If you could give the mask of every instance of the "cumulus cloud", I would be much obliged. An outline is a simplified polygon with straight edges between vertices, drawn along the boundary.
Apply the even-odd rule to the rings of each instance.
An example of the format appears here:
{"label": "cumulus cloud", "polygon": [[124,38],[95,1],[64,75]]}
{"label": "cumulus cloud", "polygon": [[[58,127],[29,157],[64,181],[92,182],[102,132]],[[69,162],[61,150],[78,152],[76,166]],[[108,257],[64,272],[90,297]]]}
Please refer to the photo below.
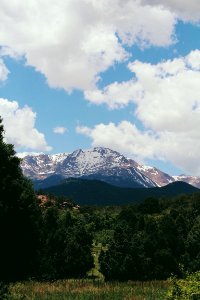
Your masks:
{"label": "cumulus cloud", "polygon": [[67,130],[67,128],[59,126],[57,128],[56,126],[53,130],[54,133],[59,134],[64,134]]}
{"label": "cumulus cloud", "polygon": [[45,139],[44,134],[40,133],[35,127],[36,112],[35,114],[29,106],[26,106],[21,109],[16,101],[10,101],[6,99],[0,98],[0,116],[3,118],[3,122],[5,131],[5,138],[8,143],[13,143],[18,150],[22,148],[39,151],[47,151],[51,150],[51,147],[47,145],[47,143]]}
{"label": "cumulus cloud", "polygon": [[113,83],[107,86],[102,90],[95,89],[93,90],[86,90],[84,93],[85,98],[92,103],[97,105],[104,104],[102,103],[107,104],[109,108],[114,109],[125,107],[129,102],[133,102],[133,96],[136,97],[136,96],[141,97],[143,92],[141,86],[141,84],[134,79],[131,80],[126,82],[126,81],[120,83],[116,82]]}
{"label": "cumulus cloud", "polygon": [[76,131],[80,134],[86,135],[92,139],[92,146],[102,146],[114,149],[126,154],[130,155],[136,159],[140,161],[144,159],[145,157],[149,157],[154,158],[154,154],[153,149],[155,148],[152,144],[156,142],[153,132],[144,132],[144,133],[137,129],[135,125],[127,121],[123,121],[117,125],[113,123],[105,124],[102,123],[97,125],[93,128],[91,128],[84,126],[77,126]]}
{"label": "cumulus cloud", "polygon": [[84,90],[94,88],[99,78],[101,73],[117,62],[121,62],[127,59],[128,55],[126,45],[130,46],[136,43],[143,47],[146,45],[167,46],[174,42],[174,26],[176,22],[176,16],[166,8],[159,6],[152,6],[148,4],[143,4],[138,0],[131,0],[127,1],[121,0],[70,0],[66,1],[62,0],[57,1],[31,0],[24,1],[16,0],[1,0],[0,21],[0,45],[4,45],[0,55],[8,55],[12,57],[24,56],[27,64],[32,66],[46,76],[48,83],[51,87],[63,88],[68,91],[75,88]]}
{"label": "cumulus cloud", "polygon": [[178,17],[184,20],[189,21],[199,21],[200,19],[200,4],[199,0],[189,0],[191,1],[185,0],[141,0],[142,3],[148,5],[146,4],[152,5],[161,6],[171,10],[171,11],[176,13]]}
{"label": "cumulus cloud", "polygon": [[[200,142],[200,80],[200,51],[196,50],[189,53],[186,57],[182,57],[172,60],[164,61],[155,65],[138,61],[129,63],[129,68],[133,73],[133,79],[126,82],[119,83],[115,82],[101,90],[88,91],[84,93],[90,102],[98,104],[105,103],[111,108],[118,108],[126,106],[129,103],[134,103],[136,107],[134,113],[137,118],[145,128],[143,133],[137,130],[133,125],[123,122],[119,125],[110,124],[106,125],[101,124],[88,131],[79,128],[79,132],[90,136],[95,144],[99,141],[103,143],[106,138],[105,144],[110,143],[106,136],[110,134],[116,137],[116,142],[111,138],[110,146],[115,143],[119,143],[117,147],[121,148],[120,143],[124,144],[127,149],[136,156],[141,156],[144,158],[155,158],[173,162],[178,167],[187,172],[192,172],[196,174],[200,174],[200,166],[199,168],[200,156],[199,150]],[[101,129],[102,127],[106,134],[101,138]],[[123,128],[129,128],[128,131]]]}

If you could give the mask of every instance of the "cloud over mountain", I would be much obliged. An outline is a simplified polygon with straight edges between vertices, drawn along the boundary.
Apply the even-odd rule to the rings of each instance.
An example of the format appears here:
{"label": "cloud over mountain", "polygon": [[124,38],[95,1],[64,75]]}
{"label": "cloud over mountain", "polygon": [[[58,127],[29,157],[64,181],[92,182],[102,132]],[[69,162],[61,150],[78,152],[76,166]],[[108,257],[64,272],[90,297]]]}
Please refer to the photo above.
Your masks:
{"label": "cloud over mountain", "polygon": [[[121,141],[123,141],[123,148],[126,148],[129,153],[146,159],[150,158],[159,159],[170,161],[180,168],[188,172],[199,174],[200,170],[199,165],[195,162],[200,160],[200,155],[198,150],[200,146],[200,135],[199,131],[200,125],[200,51],[196,50],[190,52],[187,56],[161,62],[157,64],[144,63],[139,61],[134,61],[128,65],[129,69],[133,72],[133,79],[120,83],[116,82],[107,86],[103,90],[87,91],[84,96],[91,102],[99,105],[103,103],[107,104],[112,109],[121,108],[132,102],[136,107],[134,114],[144,128],[144,132],[141,132],[135,125],[125,121],[117,125],[113,124],[100,124],[92,129],[78,128],[78,132],[91,136],[94,145],[100,144],[109,147],[114,143],[116,149],[122,151]],[[106,135],[102,135],[102,130],[106,132]]]}

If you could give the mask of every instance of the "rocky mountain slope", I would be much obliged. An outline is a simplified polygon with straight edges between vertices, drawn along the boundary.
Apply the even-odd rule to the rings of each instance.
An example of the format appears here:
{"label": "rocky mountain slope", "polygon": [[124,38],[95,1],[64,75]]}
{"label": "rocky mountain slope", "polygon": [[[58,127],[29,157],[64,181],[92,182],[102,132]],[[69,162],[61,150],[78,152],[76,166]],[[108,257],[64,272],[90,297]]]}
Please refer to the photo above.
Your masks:
{"label": "rocky mountain slope", "polygon": [[93,149],[84,151],[80,149],[70,153],[66,153],[50,155],[45,154],[33,155],[29,155],[24,157],[21,164],[22,169],[25,175],[35,181],[39,181],[44,180],[46,186],[50,186],[58,183],[61,179],[70,177],[101,180],[114,185],[124,187],[146,187],[146,188],[166,185],[175,181],[184,181],[200,188],[200,177],[184,176],[175,176],[173,177],[153,167],[141,165],[131,159],[127,158],[119,153],[110,149],[101,147],[97,147]]}
{"label": "rocky mountain slope", "polygon": [[97,147],[93,149],[85,151],[81,150],[77,150],[70,154],[62,153],[64,154],[48,155],[42,154],[35,156],[25,156],[21,165],[23,171],[26,176],[32,179],[45,179],[50,176],[54,175],[58,175],[64,178],[74,177],[76,178],[80,177],[90,179],[98,179],[118,186],[131,187],[153,187],[158,185],[138,169],[139,165],[134,160],[128,159],[119,153],[107,148]]}
{"label": "rocky mountain slope", "polygon": [[166,173],[165,173],[158,169],[157,168],[143,165],[138,165],[137,169],[142,173],[148,177],[157,184],[158,187],[164,186],[173,182],[176,181],[173,177]]}

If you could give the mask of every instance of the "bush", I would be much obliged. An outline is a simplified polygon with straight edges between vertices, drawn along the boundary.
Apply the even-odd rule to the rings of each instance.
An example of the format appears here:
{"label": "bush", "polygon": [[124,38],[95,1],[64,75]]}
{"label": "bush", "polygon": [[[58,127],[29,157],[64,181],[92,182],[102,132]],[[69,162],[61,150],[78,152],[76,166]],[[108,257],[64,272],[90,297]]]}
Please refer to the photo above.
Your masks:
{"label": "bush", "polygon": [[1,300],[5,300],[8,299],[9,291],[8,285],[2,282],[0,282],[0,298]]}
{"label": "bush", "polygon": [[173,278],[171,279],[172,283],[172,287],[168,294],[168,300],[193,300],[200,299],[200,271],[194,273],[193,274],[187,275],[185,279],[177,280],[179,279]]}

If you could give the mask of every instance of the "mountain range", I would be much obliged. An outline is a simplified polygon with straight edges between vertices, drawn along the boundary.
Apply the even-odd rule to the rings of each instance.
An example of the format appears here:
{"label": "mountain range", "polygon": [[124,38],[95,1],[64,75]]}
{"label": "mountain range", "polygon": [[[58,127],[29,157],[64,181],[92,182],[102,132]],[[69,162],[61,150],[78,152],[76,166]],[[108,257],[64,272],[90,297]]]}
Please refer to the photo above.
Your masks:
{"label": "mountain range", "polygon": [[25,156],[22,160],[21,165],[24,175],[33,180],[36,189],[49,187],[61,183],[66,178],[77,178],[91,180],[99,180],[119,187],[140,188],[145,188],[160,187],[176,181],[183,181],[200,188],[200,177],[183,175],[177,176],[171,176],[154,167],[142,165],[131,159],[117,152],[107,148],[100,147],[96,147],[93,149],[84,151],[80,149],[70,153],[65,153],[49,155],[48,154],[30,155]]}

